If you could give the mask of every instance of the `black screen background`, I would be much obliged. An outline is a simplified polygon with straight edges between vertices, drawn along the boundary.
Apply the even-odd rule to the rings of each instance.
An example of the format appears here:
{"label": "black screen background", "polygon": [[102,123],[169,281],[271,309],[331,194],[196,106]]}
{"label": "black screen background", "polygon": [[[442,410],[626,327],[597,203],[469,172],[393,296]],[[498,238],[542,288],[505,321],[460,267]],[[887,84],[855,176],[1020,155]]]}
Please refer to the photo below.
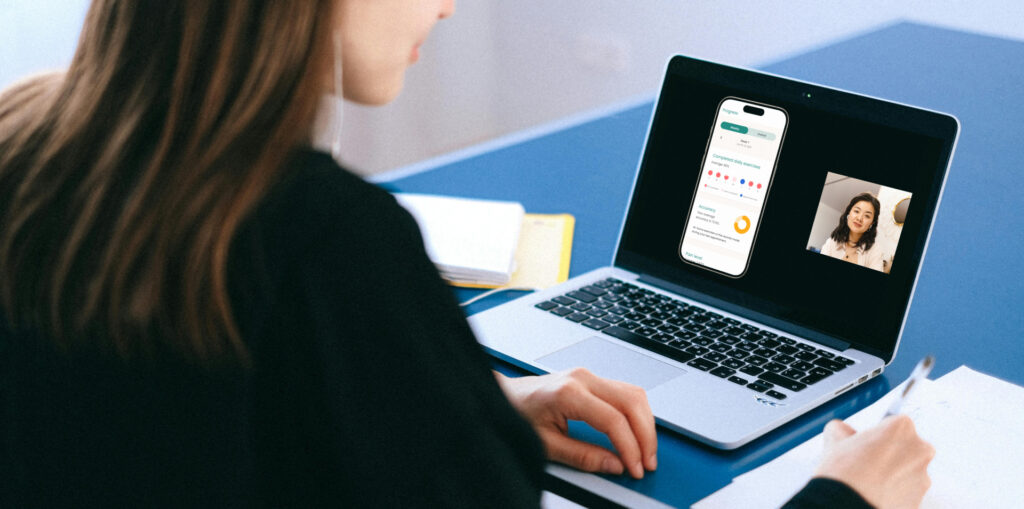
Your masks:
{"label": "black screen background", "polygon": [[[924,246],[925,236],[941,187],[944,168],[936,169],[949,150],[940,139],[843,116],[803,103],[795,96],[790,102],[752,89],[733,88],[670,74],[664,84],[619,249],[618,263],[635,271],[651,275],[713,297],[846,341],[887,361],[891,358]],[[736,280],[683,262],[677,252],[719,102],[728,95],[785,108],[790,118],[746,275]],[[891,272],[887,274],[805,250],[828,171],[912,193],[911,206],[898,243]],[[900,125],[897,118],[885,124]],[[881,219],[890,211],[880,211]]]}

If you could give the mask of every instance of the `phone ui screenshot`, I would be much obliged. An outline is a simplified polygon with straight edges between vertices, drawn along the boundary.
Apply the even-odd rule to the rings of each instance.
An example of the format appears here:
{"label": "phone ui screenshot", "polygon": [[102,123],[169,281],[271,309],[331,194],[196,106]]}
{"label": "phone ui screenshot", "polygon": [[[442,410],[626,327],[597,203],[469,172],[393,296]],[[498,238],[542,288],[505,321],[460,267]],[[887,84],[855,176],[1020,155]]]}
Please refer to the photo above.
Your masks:
{"label": "phone ui screenshot", "polygon": [[680,257],[685,261],[733,277],[740,277],[746,272],[784,137],[788,120],[786,112],[780,108],[735,98],[726,98],[720,104],[713,125],[680,246]]}

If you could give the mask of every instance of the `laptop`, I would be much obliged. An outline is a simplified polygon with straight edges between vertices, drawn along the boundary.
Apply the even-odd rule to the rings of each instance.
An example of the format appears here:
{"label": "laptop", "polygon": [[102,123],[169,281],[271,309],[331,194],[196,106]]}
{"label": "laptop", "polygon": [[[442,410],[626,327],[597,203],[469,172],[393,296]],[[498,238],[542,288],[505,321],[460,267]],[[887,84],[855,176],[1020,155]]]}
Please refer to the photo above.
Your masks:
{"label": "laptop", "polygon": [[582,366],[599,375],[644,387],[658,424],[717,448],[735,449],[881,373],[896,355],[958,135],[960,122],[950,115],[769,74],[678,56],[669,60],[611,265],[574,277],[564,283],[470,316],[469,321],[480,342],[492,355],[540,374]]}

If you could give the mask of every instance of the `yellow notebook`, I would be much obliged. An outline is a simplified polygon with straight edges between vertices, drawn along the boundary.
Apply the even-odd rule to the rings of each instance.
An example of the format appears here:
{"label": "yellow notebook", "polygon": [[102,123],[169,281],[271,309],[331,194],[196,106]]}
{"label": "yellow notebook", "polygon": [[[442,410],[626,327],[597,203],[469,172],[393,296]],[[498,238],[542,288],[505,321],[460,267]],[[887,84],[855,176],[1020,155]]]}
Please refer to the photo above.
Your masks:
{"label": "yellow notebook", "polygon": [[500,285],[463,281],[448,281],[455,286],[473,288],[498,288],[503,287],[529,289],[543,289],[568,280],[575,220],[571,214],[525,214],[515,255],[515,269],[508,283]]}

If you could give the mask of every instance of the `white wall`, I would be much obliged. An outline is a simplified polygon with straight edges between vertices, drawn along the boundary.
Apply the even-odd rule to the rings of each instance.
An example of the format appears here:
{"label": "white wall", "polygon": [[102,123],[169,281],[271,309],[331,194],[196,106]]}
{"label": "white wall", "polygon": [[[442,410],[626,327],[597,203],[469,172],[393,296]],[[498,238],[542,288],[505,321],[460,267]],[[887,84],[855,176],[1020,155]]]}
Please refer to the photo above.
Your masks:
{"label": "white wall", "polygon": [[[1024,3],[1017,0],[953,1],[934,0],[831,2],[808,0],[773,1],[737,0],[726,2],[659,0],[624,2],[620,0],[515,0],[457,0],[456,16],[441,23],[422,50],[422,60],[409,71],[405,92],[397,101],[383,108],[348,107],[343,141],[350,165],[369,173],[386,170],[567,115],[655,92],[668,57],[677,53],[746,66],[761,65],[903,19],[1024,40]],[[26,72],[62,66],[70,59],[87,0],[0,0],[0,88]]]}

